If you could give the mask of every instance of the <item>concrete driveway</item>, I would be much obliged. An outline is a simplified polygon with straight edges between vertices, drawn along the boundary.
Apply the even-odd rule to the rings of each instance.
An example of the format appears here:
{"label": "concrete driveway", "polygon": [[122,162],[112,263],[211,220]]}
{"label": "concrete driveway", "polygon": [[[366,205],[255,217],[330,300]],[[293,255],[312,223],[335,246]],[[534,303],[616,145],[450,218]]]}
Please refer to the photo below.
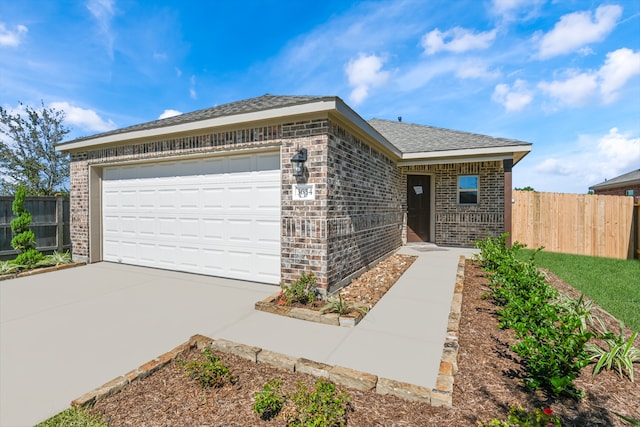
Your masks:
{"label": "concrete driveway", "polygon": [[207,334],[235,323],[252,313],[254,303],[277,290],[274,286],[107,263],[100,263],[60,271],[0,282],[0,426],[31,426],[68,407],[72,399],[184,342],[195,333]]}
{"label": "concrete driveway", "polygon": [[276,286],[109,263],[100,263],[0,282],[0,427],[31,426],[67,408],[73,399],[183,343],[195,334],[227,339],[294,356],[365,371],[383,377],[428,387],[435,386],[459,256],[473,254],[469,249],[406,247],[399,250],[420,257],[355,329],[311,323],[254,310],[254,303],[276,292]]}

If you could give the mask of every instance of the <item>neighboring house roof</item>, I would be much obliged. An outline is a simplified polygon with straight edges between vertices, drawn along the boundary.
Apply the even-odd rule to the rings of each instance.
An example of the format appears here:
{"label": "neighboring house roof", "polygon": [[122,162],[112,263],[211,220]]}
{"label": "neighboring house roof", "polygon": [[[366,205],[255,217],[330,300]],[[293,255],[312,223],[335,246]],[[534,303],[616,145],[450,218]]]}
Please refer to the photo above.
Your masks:
{"label": "neighboring house roof", "polygon": [[217,106],[158,120],[152,121],[65,142],[57,146],[59,151],[71,151],[110,145],[121,144],[126,141],[138,141],[190,132],[194,132],[213,127],[276,119],[292,116],[324,112],[337,113],[355,124],[377,142],[378,146],[397,159],[409,164],[414,161],[450,161],[454,158],[462,159],[479,158],[500,158],[513,157],[515,164],[531,150],[531,144],[525,142],[408,123],[376,119],[365,121],[337,96],[278,96],[266,94],[262,96]]}
{"label": "neighboring house roof", "polygon": [[603,189],[620,187],[625,186],[631,184],[640,184],[640,169],[637,169],[611,179],[589,187],[590,190],[599,190]]}

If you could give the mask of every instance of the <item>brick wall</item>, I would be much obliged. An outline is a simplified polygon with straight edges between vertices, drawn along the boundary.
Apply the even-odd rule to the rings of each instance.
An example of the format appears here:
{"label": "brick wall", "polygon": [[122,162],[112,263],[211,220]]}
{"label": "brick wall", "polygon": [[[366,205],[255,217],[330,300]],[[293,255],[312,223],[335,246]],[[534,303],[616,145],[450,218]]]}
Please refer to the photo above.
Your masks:
{"label": "brick wall", "polygon": [[640,183],[637,184],[622,186],[614,188],[601,189],[594,191],[595,194],[602,195],[608,195],[627,196],[627,190],[633,190],[634,194],[633,196],[635,204],[640,204]]}
{"label": "brick wall", "polygon": [[330,286],[335,287],[343,285],[346,278],[366,267],[379,258],[402,245],[402,229],[404,206],[407,200],[400,186],[402,180],[400,172],[394,162],[385,155],[349,132],[335,122],[331,122],[329,131],[327,169],[328,177],[327,221],[328,269],[327,273]]}
{"label": "brick wall", "polygon": [[[472,246],[478,240],[491,236],[498,236],[504,232],[504,171],[501,160],[489,162],[456,163],[402,167],[402,171],[405,177],[403,186],[406,190],[406,175],[415,174],[430,174],[435,182],[435,219],[435,243],[439,245],[466,246]],[[457,200],[457,179],[458,175],[479,175],[479,205],[458,205]]]}
{"label": "brick wall", "polygon": [[[327,272],[327,202],[327,169],[326,164],[328,119],[319,119],[287,123],[282,125],[283,136],[281,150],[282,181],[281,212],[282,235],[281,240],[281,275],[283,283],[290,283],[298,279],[302,273],[313,272],[317,279],[319,287],[325,288],[329,286]],[[316,200],[293,200],[292,185],[298,183],[315,184]],[[291,159],[300,148],[307,148],[307,160],[305,164],[304,176],[300,178],[293,177],[293,168]]]}

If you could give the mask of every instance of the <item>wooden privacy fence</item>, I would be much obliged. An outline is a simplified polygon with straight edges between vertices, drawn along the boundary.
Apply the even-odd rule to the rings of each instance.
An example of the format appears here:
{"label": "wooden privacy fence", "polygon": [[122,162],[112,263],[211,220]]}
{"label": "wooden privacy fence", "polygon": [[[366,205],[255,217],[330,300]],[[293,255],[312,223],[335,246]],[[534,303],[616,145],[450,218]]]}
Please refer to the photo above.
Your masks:
{"label": "wooden privacy fence", "polygon": [[601,195],[550,193],[527,191],[513,191],[512,228],[512,240],[524,243],[530,248],[544,246],[546,251],[625,259],[633,258],[638,246],[638,217],[634,218],[634,206],[633,197]]}
{"label": "wooden privacy fence", "polygon": [[[71,248],[70,233],[70,211],[69,198],[62,196],[32,196],[25,199],[25,207],[32,217],[31,228],[36,236],[37,249],[41,251],[51,251],[56,250],[60,252]],[[11,246],[12,234],[10,223],[14,216],[12,210],[13,196],[1,196],[0,201],[0,258],[6,259],[15,257],[16,253]]]}

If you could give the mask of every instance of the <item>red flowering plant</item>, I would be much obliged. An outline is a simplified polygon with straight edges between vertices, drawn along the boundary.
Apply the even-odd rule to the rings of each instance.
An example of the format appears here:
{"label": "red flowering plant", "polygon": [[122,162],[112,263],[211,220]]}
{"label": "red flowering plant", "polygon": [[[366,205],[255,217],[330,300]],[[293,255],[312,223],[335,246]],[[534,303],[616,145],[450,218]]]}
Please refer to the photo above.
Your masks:
{"label": "red flowering plant", "polygon": [[528,411],[521,407],[512,406],[506,421],[495,418],[488,422],[478,424],[482,427],[561,427],[561,420],[554,414],[552,409],[548,407],[541,409],[537,408],[532,411]]}
{"label": "red flowering plant", "polygon": [[317,297],[316,285],[317,287],[317,280],[312,271],[308,274],[303,273],[298,280],[288,285],[284,284],[280,284],[281,290],[277,299],[277,304],[280,306],[287,306],[295,303],[299,303],[305,305],[315,301]]}

